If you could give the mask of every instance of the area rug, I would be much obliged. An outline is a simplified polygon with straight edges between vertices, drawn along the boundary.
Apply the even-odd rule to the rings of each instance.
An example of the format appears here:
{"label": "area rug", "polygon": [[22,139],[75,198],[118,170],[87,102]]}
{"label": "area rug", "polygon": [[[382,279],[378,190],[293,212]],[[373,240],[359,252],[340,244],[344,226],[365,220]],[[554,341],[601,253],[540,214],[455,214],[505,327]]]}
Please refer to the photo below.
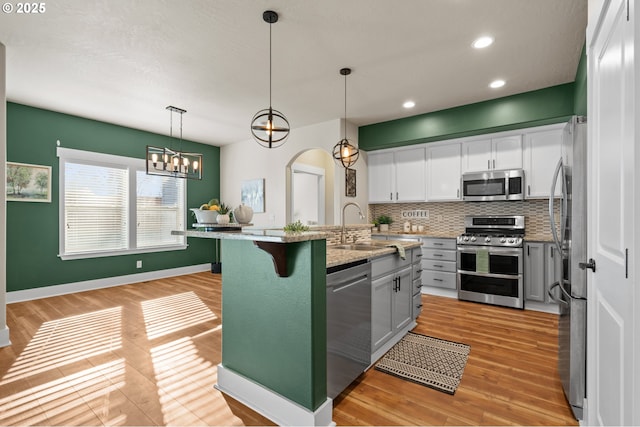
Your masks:
{"label": "area rug", "polygon": [[461,380],[470,350],[469,345],[439,339],[415,333],[409,332],[376,363],[375,369],[450,394],[454,394]]}

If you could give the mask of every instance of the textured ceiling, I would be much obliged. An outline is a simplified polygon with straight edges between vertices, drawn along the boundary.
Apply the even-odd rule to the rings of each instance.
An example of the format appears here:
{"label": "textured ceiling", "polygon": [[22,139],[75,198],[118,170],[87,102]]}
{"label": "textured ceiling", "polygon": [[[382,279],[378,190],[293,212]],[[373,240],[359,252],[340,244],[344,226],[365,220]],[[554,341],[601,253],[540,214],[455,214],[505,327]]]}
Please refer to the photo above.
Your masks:
{"label": "textured ceiling", "polygon": [[[273,46],[273,107],[283,112],[294,128],[344,117],[344,80],[338,69],[349,66],[354,70],[347,80],[347,117],[355,124],[364,125],[519,93],[573,81],[585,38],[587,0],[269,0],[62,0],[46,2],[46,11],[38,15],[0,13],[0,40],[7,48],[7,99],[11,101],[164,134],[169,133],[169,115],[164,106],[173,105],[189,110],[184,116],[184,138],[215,145],[250,139],[249,122],[256,111],[268,107],[269,25],[262,20],[262,11],[269,9],[279,12],[280,20],[272,26]],[[493,34],[496,43],[484,50],[471,49],[472,40],[483,34]],[[499,77],[508,83],[499,90],[488,89],[488,83]],[[416,102],[416,108],[406,111],[400,104],[409,98]]]}

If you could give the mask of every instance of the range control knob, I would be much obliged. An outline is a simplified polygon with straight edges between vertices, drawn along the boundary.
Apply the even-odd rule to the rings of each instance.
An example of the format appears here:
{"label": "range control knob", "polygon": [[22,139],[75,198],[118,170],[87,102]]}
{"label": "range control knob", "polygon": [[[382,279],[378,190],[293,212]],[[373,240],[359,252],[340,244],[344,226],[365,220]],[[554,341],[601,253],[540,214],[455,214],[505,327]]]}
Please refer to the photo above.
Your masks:
{"label": "range control knob", "polygon": [[514,239],[510,239],[507,241],[511,244],[515,243],[514,242]]}
{"label": "range control knob", "polygon": [[474,236],[472,236],[471,239],[472,242],[475,242],[476,241],[476,237]]}
{"label": "range control knob", "polygon": [[490,237],[486,237],[485,240],[485,242],[489,243],[490,241],[491,243],[491,238]]}
{"label": "range control knob", "polygon": [[464,236],[463,239],[463,241],[467,242],[468,240],[469,242],[469,237],[468,236]]}
{"label": "range control knob", "polygon": [[505,243],[506,242],[506,238],[502,237],[500,240],[501,243]]}

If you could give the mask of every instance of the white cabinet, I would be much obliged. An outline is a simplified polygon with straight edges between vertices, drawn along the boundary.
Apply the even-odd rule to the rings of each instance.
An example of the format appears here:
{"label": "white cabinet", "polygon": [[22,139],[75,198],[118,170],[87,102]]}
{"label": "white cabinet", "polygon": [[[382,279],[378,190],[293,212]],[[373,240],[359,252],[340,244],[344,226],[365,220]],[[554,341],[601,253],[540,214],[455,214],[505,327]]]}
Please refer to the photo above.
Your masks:
{"label": "white cabinet", "polygon": [[[525,174],[525,182],[526,186],[525,193],[526,198],[549,198],[553,175],[557,163],[561,156],[561,149],[563,133],[563,126],[558,128],[526,133],[524,137],[524,146],[523,159]],[[561,186],[559,181],[556,186],[555,196],[561,195]]]}
{"label": "white cabinet", "polygon": [[389,202],[393,201],[393,194],[395,190],[395,174],[394,157],[393,152],[373,152],[368,154],[368,174],[369,196],[369,203]]}
{"label": "white cabinet", "polygon": [[519,134],[504,137],[466,141],[462,143],[462,172],[471,172],[491,170],[516,169],[522,168],[522,136]]}
{"label": "white cabinet", "polygon": [[553,303],[548,293],[552,285],[559,280],[559,275],[561,258],[558,254],[554,243],[526,242],[524,248],[524,299],[527,301],[535,301],[545,303]]}
{"label": "white cabinet", "polygon": [[449,143],[442,145],[427,147],[427,201],[449,201],[460,200],[461,143]]}
{"label": "white cabinet", "polygon": [[368,173],[369,177],[369,203],[406,202],[416,202],[425,201],[425,179],[426,167],[425,148],[422,146],[417,148],[400,149],[392,151],[376,152],[369,153]]}

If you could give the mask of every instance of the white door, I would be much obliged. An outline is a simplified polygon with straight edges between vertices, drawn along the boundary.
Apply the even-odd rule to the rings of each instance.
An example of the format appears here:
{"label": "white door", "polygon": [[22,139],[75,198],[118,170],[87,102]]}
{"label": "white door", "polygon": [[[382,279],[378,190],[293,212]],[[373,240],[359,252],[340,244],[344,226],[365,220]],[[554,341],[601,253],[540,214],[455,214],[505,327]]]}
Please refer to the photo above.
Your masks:
{"label": "white door", "polygon": [[[628,266],[626,260],[635,255],[634,228],[639,224],[634,219],[634,205],[636,174],[634,167],[634,130],[638,131],[634,115],[633,13],[631,21],[627,21],[627,8],[629,4],[626,0],[613,0],[603,3],[606,9],[597,22],[590,18],[588,48],[589,72],[588,96],[589,186],[589,222],[588,235],[589,256],[596,261],[596,273],[588,272],[587,416],[586,425],[636,425],[640,423],[638,412],[633,416],[634,407],[640,402],[638,387],[638,356],[634,356],[634,340],[638,340],[638,325],[634,323],[634,308],[638,300],[633,263]],[[597,15],[590,12],[590,17],[597,19]]]}

